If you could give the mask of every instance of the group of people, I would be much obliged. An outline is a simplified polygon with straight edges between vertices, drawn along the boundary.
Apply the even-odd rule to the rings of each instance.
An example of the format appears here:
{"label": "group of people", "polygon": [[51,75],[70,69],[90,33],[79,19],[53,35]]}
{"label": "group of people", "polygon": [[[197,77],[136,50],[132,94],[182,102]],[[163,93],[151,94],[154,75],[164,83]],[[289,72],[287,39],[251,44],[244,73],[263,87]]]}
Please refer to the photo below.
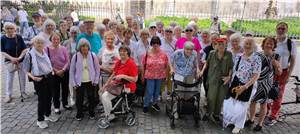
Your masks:
{"label": "group of people", "polygon": [[[112,83],[124,81],[124,90],[143,96],[143,112],[148,113],[150,108],[160,112],[159,101],[163,91],[170,95],[172,88],[172,74],[180,75],[187,83],[194,78],[202,77],[207,103],[207,111],[203,118],[216,122],[222,121],[225,127],[232,123],[235,127],[232,132],[237,134],[243,127],[254,124],[256,103],[260,103],[259,121],[253,130],[260,131],[267,115],[266,123],[270,125],[276,123],[282,100],[286,83],[294,68],[296,56],[296,45],[287,37],[288,25],[284,22],[278,23],[275,29],[277,33],[276,37],[267,37],[263,40],[260,52],[252,33],[244,37],[237,31],[230,29],[225,31],[226,37],[221,38],[219,34],[218,25],[214,33],[205,30],[200,32],[196,23],[189,23],[184,29],[175,23],[167,27],[161,22],[152,22],[147,28],[141,29],[139,23],[130,16],[126,16],[126,24],[121,24],[114,20],[104,19],[103,23],[97,24],[92,20],[84,20],[75,25],[72,16],[68,16],[56,23],[51,19],[42,20],[42,16],[38,13],[32,13],[34,25],[27,28],[22,35],[16,34],[16,24],[7,21],[4,25],[5,35],[1,35],[1,52],[4,58],[7,69],[6,80],[6,103],[11,102],[13,79],[16,71],[20,80],[21,96],[27,96],[25,89],[25,82],[28,75],[28,80],[33,82],[35,91],[38,97],[38,114],[37,125],[41,128],[48,128],[47,121],[55,122],[59,119],[51,114],[52,101],[56,115],[61,113],[61,107],[67,110],[72,110],[72,105],[76,105],[77,113],[75,119],[81,121],[84,117],[84,107],[88,104],[87,109],[90,119],[94,119],[96,114],[94,110],[97,104],[102,104],[104,108],[104,114],[107,118],[107,123],[116,117],[111,113],[112,107],[111,100],[120,94],[110,89]],[[269,93],[275,82],[279,83],[280,90],[278,99],[273,100],[269,99]],[[247,112],[250,106],[250,116],[247,120]],[[141,87],[138,85],[146,85]]]}

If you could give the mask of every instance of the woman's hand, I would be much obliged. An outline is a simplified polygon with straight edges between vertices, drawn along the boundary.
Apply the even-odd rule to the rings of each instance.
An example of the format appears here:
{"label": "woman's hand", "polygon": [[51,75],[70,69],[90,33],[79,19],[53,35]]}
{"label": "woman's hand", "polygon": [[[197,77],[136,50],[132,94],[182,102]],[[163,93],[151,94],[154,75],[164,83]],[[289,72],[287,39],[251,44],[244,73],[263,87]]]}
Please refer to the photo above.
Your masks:
{"label": "woman's hand", "polygon": [[235,91],[237,95],[239,95],[247,89],[247,88],[244,84],[243,86],[239,86]]}
{"label": "woman's hand", "polygon": [[231,76],[224,76],[223,78],[222,76],[222,80],[225,82],[223,84],[225,85],[229,83],[231,79]]}
{"label": "woman's hand", "polygon": [[19,62],[19,58],[15,58],[13,57],[10,59],[13,64],[17,64]]}
{"label": "woman's hand", "polygon": [[41,81],[42,79],[42,77],[37,77],[33,76],[32,79],[37,82]]}
{"label": "woman's hand", "polygon": [[61,77],[63,77],[64,73],[64,70],[58,70],[60,71],[56,71],[55,74]]}

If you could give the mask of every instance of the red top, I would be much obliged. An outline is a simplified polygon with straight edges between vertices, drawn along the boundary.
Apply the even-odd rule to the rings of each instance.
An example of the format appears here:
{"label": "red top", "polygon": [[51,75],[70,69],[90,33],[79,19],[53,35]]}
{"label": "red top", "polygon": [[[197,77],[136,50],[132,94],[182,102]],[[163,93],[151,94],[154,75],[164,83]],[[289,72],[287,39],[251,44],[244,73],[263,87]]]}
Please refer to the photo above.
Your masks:
{"label": "red top", "polygon": [[[184,47],[184,43],[189,40],[185,37],[181,37],[183,38],[178,39],[175,46],[177,50],[178,49],[183,49]],[[194,49],[196,52],[200,52],[201,48],[201,45],[197,38],[193,37],[192,41],[194,44]]]}
{"label": "red top", "polygon": [[144,78],[149,79],[161,79],[166,78],[167,74],[168,63],[168,58],[166,54],[163,51],[159,50],[160,51],[154,54],[147,54],[147,60],[146,57],[146,53],[143,57],[142,62],[143,65],[147,64],[146,65],[145,75]]}
{"label": "red top", "polygon": [[[115,74],[115,75],[119,75],[121,74],[130,76],[135,77],[138,75],[138,70],[136,65],[133,59],[131,58],[130,58],[124,63],[122,63],[120,59],[118,59],[115,65],[113,70]],[[136,86],[135,82],[125,83],[125,88],[130,88],[131,90],[131,92],[135,92],[136,88]]]}

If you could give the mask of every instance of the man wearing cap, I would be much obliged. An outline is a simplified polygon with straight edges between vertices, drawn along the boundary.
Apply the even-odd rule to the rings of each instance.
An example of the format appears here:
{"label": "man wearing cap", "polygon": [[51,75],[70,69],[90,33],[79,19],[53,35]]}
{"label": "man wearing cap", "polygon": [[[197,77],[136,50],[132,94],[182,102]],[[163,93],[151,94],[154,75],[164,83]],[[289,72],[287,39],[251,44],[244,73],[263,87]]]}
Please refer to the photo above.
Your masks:
{"label": "man wearing cap", "polygon": [[20,30],[21,36],[23,34],[24,30],[26,30],[29,26],[27,17],[28,15],[26,11],[24,10],[22,6],[20,6],[19,9],[18,13],[18,17],[20,25]]}
{"label": "man wearing cap", "polygon": [[94,20],[88,20],[84,21],[84,23],[86,31],[83,33],[78,35],[77,40],[76,38],[77,42],[81,39],[84,38],[88,40],[91,46],[91,49],[90,50],[96,54],[97,56],[99,52],[99,51],[101,48],[102,47],[101,38],[99,34],[93,31],[94,29]]}
{"label": "man wearing cap", "polygon": [[33,13],[32,15],[32,19],[34,23],[34,25],[27,28],[26,32],[24,34],[24,38],[26,42],[28,42],[35,36],[39,34],[42,30],[42,24],[43,24],[41,16],[39,13]]}

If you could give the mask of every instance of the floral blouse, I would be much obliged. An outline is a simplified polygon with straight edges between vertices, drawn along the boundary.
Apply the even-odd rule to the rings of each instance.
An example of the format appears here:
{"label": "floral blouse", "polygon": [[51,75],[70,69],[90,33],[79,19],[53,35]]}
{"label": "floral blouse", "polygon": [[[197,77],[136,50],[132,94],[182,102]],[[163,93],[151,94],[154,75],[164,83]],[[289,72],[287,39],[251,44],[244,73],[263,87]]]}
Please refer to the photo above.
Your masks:
{"label": "floral blouse", "polygon": [[[254,73],[260,73],[261,71],[262,62],[260,56],[259,57],[258,53],[254,52],[250,57],[246,58],[245,58],[243,53],[241,56],[236,57],[234,62],[233,75],[236,75],[242,83],[246,83],[252,78]],[[241,57],[240,63],[239,64],[238,69],[236,72],[236,67],[240,57]]]}
{"label": "floral blouse", "polygon": [[143,65],[147,64],[146,65],[145,75],[144,78],[149,79],[161,79],[166,78],[167,74],[168,63],[168,58],[166,54],[161,50],[159,50],[161,51],[155,54],[151,54],[147,53],[147,58],[145,54],[143,57],[142,62]]}

